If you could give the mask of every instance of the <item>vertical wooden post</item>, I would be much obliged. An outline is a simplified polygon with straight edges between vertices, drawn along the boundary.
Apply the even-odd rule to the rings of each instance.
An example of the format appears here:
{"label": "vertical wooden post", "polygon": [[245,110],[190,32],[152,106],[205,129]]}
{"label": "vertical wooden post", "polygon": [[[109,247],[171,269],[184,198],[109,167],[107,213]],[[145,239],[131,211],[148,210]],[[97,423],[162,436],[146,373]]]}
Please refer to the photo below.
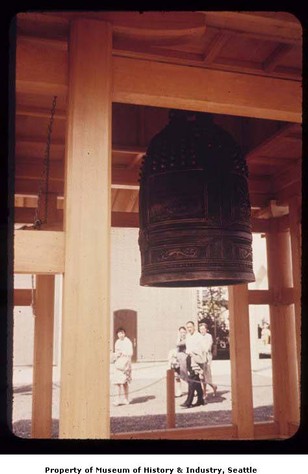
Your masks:
{"label": "vertical wooden post", "polygon": [[109,301],[109,273],[110,245],[111,133],[112,30],[109,24],[94,20],[77,20],[72,22],[69,50],[69,79],[68,128],[66,151],[65,212],[65,238],[66,248],[63,299],[60,415],[60,438],[90,439],[110,437],[109,415],[109,348],[110,344]]}
{"label": "vertical wooden post", "polygon": [[238,285],[229,287],[229,307],[230,329],[230,350],[231,372],[232,396],[232,417],[233,423],[237,428],[237,434],[238,438],[243,439],[253,438],[254,434],[253,421],[253,408],[252,385],[250,343],[249,320],[248,291],[247,285]]}
{"label": "vertical wooden post", "polygon": [[174,428],[175,428],[175,401],[174,374],[174,370],[172,369],[168,369],[166,373],[166,378],[167,400],[167,429]]}
{"label": "vertical wooden post", "polygon": [[34,349],[33,372],[32,411],[32,438],[50,438],[52,433],[52,383],[53,361],[53,344],[54,322],[54,299],[55,275],[38,275],[36,279],[36,296],[35,300],[36,304],[36,310],[34,332]]}
{"label": "vertical wooden post", "polygon": [[271,341],[272,353],[273,383],[274,409],[274,417],[280,428],[280,434],[286,437],[289,433],[289,423],[299,423],[299,396],[298,387],[295,318],[293,305],[282,304],[281,299],[283,289],[291,286],[292,282],[292,274],[290,252],[290,241],[288,232],[279,232],[275,220],[272,218],[271,227],[271,232],[266,234],[267,244],[268,272],[269,288],[272,292],[274,301],[270,306]]}
{"label": "vertical wooden post", "polygon": [[294,305],[295,309],[296,331],[297,352],[298,368],[298,375],[300,380],[301,345],[301,203],[299,197],[294,197],[289,204],[289,213],[290,231],[291,241],[292,263],[293,284],[294,292]]}

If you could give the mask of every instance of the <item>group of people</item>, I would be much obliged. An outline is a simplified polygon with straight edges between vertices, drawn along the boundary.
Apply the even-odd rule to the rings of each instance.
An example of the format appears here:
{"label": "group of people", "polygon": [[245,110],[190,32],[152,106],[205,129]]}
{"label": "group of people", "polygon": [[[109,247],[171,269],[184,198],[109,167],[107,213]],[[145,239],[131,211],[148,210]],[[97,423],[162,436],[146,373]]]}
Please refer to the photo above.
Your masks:
{"label": "group of people", "polygon": [[[177,387],[176,392],[176,396],[182,395],[181,386],[183,382],[188,384],[188,389],[187,398],[181,406],[185,408],[189,408],[205,404],[207,385],[211,385],[215,397],[218,386],[213,383],[211,369],[213,339],[208,330],[206,323],[199,323],[199,332],[196,328],[194,321],[188,321],[185,328],[183,325],[179,329],[178,339],[175,352],[172,353],[172,359],[170,365],[176,370],[176,381]],[[197,395],[197,402],[193,403],[195,395]]]}
{"label": "group of people", "polygon": [[[181,326],[178,331],[178,338],[175,351],[172,354],[171,367],[175,368],[177,374],[176,383],[179,389],[183,381],[188,384],[188,391],[186,401],[180,406],[188,408],[205,404],[207,384],[211,386],[215,397],[217,388],[212,379],[211,367],[213,339],[211,335],[208,331],[206,323],[199,323],[199,331],[197,330],[194,321],[188,321],[185,326]],[[133,346],[131,341],[126,335],[125,329],[121,327],[117,329],[117,339],[115,343],[113,383],[118,387],[117,399],[113,403],[114,405],[129,404],[129,384],[131,381],[131,360],[133,353]],[[195,395],[197,395],[197,401],[193,404]],[[121,403],[121,398],[122,394],[124,398]],[[177,393],[177,397],[183,393]]]}

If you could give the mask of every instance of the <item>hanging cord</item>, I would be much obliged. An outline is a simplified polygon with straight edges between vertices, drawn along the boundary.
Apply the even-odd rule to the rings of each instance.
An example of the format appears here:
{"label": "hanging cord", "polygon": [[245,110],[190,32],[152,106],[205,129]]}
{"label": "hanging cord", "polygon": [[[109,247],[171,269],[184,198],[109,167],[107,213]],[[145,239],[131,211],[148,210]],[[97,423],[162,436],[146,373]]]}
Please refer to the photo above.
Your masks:
{"label": "hanging cord", "polygon": [[[41,225],[47,223],[48,217],[48,198],[49,184],[50,162],[50,151],[52,130],[53,126],[54,118],[56,107],[57,96],[54,95],[51,108],[49,125],[48,126],[47,139],[44,156],[43,164],[43,168],[38,194],[37,206],[35,210],[34,222],[33,226],[35,229],[39,229]],[[40,210],[41,199],[43,191],[44,188],[45,192],[44,215],[42,219],[39,214]]]}
{"label": "hanging cord", "polygon": [[[57,96],[54,96],[52,102],[50,113],[50,118],[47,133],[47,138],[44,155],[43,164],[43,168],[38,191],[37,198],[37,204],[34,215],[34,221],[32,226],[25,225],[18,229],[20,230],[31,229],[40,229],[41,225],[47,223],[48,217],[48,199],[49,185],[50,163],[50,153],[51,139],[54,119],[56,108]],[[40,217],[40,211],[42,195],[43,191],[45,191],[44,214],[43,218]]]}

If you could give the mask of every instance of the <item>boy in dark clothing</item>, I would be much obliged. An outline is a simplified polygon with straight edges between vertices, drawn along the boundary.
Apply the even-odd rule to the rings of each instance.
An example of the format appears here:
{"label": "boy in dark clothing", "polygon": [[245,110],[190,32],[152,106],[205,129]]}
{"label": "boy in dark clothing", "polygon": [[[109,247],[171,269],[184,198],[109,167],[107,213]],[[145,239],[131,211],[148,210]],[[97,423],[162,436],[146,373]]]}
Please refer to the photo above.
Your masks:
{"label": "boy in dark clothing", "polygon": [[[185,408],[198,407],[196,406],[204,405],[202,385],[201,384],[200,377],[202,370],[196,365],[192,364],[191,356],[188,355],[186,360],[187,362],[188,384],[188,393],[186,401],[180,405]],[[197,395],[197,402],[194,404],[192,403],[195,395],[195,391]]]}

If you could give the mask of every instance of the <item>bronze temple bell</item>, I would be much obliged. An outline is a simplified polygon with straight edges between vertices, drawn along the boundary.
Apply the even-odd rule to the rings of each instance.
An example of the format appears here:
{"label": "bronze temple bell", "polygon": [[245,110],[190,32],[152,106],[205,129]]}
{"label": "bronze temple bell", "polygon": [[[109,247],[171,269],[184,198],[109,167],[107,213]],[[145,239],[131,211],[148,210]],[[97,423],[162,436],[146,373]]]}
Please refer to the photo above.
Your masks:
{"label": "bronze temple bell", "polygon": [[239,147],[228,133],[214,123],[210,114],[195,112],[171,110],[169,114],[169,124],[151,140],[140,169],[140,186],[139,203],[140,223],[139,240],[142,270],[140,281],[141,286],[171,287],[199,287],[231,285],[255,281],[252,265],[252,239],[250,219],[250,205],[247,180],[248,176],[247,165]]}

